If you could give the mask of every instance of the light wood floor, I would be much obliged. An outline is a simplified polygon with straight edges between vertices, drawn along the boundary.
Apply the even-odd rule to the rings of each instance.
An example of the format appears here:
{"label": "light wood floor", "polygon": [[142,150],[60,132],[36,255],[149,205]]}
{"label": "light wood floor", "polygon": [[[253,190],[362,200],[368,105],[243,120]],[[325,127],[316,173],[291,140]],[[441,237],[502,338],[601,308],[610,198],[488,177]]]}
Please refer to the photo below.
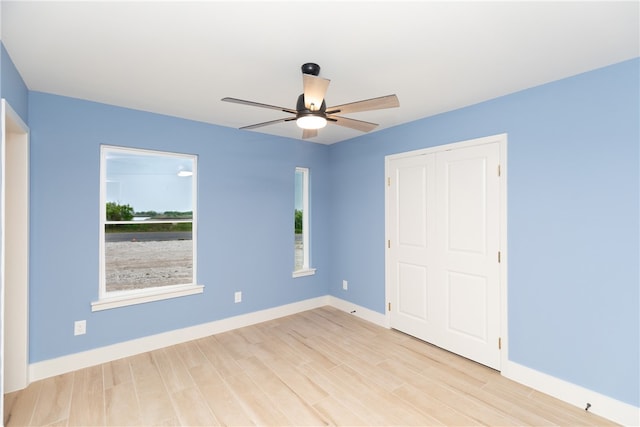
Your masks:
{"label": "light wood floor", "polygon": [[324,307],[256,325],[84,369],[33,383],[27,389],[6,395],[4,421],[7,426],[37,425],[73,426],[82,425],[241,425],[300,426],[331,425],[367,426],[390,425],[614,425],[609,421],[503,378],[497,372],[393,330],[387,330],[330,307]]}

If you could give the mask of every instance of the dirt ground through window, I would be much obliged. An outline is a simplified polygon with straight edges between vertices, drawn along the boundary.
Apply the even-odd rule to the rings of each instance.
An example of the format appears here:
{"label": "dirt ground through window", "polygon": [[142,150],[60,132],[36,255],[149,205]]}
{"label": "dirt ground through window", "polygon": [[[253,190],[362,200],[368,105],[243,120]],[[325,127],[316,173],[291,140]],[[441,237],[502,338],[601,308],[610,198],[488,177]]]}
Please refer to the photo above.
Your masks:
{"label": "dirt ground through window", "polygon": [[191,284],[193,272],[192,240],[171,240],[167,241],[105,242],[106,266],[106,291],[128,290],[180,284]]}

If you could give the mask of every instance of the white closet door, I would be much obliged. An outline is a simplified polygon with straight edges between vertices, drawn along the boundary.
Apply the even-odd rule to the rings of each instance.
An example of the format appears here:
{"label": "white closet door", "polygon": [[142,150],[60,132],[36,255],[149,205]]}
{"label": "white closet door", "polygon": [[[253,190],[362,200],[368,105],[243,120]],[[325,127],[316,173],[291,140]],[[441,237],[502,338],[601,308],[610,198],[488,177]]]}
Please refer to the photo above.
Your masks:
{"label": "white closet door", "polygon": [[391,162],[390,195],[394,202],[388,212],[390,222],[393,228],[390,274],[391,280],[395,284],[391,301],[393,317],[393,327],[415,336],[422,336],[425,330],[434,329],[434,321],[431,290],[435,272],[433,264],[435,246],[433,240],[435,236],[435,214],[433,210],[435,203],[435,160],[433,155],[421,155],[413,157],[398,159]]}
{"label": "white closet door", "polygon": [[500,368],[500,352],[498,344],[500,329],[500,278],[498,254],[500,238],[499,155],[499,143],[493,143],[431,152],[427,154],[390,160],[390,177],[388,198],[389,232],[388,266],[391,294],[391,326],[431,343],[496,369]]}
{"label": "white closet door", "polygon": [[498,174],[499,146],[495,143],[437,153],[437,225],[436,240],[438,244],[437,256],[438,280],[442,299],[440,304],[443,333],[442,347],[491,367],[498,368],[500,364],[500,355],[498,343],[500,328],[500,284],[498,252],[499,248],[499,179]]}

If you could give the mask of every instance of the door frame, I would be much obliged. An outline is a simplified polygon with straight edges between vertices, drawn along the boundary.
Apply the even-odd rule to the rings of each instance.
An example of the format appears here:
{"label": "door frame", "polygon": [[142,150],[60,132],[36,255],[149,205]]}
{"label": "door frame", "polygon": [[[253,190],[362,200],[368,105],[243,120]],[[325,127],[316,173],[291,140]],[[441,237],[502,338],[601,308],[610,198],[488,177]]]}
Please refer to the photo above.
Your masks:
{"label": "door frame", "polygon": [[507,133],[495,135],[457,142],[385,156],[385,267],[385,321],[386,327],[391,328],[391,313],[389,309],[392,293],[390,272],[391,268],[388,243],[393,225],[390,222],[390,211],[391,207],[390,192],[390,173],[391,161],[393,160],[482,145],[494,143],[498,143],[499,151],[500,178],[499,183],[499,237],[500,259],[499,268],[500,290],[500,335],[501,339],[500,366],[503,370],[508,360],[509,341],[508,336],[508,294],[507,271],[508,261],[507,236]]}
{"label": "door frame", "polygon": [[[29,212],[29,128],[3,98],[0,102],[0,225],[0,316],[2,320],[0,327],[0,371],[2,375],[0,382],[0,395],[25,388],[29,383]],[[5,351],[8,347],[12,350],[8,361]],[[4,409],[0,404],[0,414]]]}

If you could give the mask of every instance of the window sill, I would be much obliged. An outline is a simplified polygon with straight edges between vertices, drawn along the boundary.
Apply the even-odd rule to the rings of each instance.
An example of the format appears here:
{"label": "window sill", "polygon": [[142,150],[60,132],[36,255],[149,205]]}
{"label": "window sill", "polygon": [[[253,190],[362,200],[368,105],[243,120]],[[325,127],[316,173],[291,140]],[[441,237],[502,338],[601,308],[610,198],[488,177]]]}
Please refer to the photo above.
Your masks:
{"label": "window sill", "polygon": [[309,269],[304,269],[298,270],[293,272],[292,275],[293,278],[302,277],[313,275],[315,274],[316,270],[315,268],[307,268]]}
{"label": "window sill", "polygon": [[202,293],[204,289],[204,285],[196,285],[191,284],[185,285],[168,286],[151,290],[138,292],[124,292],[95,301],[91,303],[91,308],[92,312],[139,304],[173,298]]}

